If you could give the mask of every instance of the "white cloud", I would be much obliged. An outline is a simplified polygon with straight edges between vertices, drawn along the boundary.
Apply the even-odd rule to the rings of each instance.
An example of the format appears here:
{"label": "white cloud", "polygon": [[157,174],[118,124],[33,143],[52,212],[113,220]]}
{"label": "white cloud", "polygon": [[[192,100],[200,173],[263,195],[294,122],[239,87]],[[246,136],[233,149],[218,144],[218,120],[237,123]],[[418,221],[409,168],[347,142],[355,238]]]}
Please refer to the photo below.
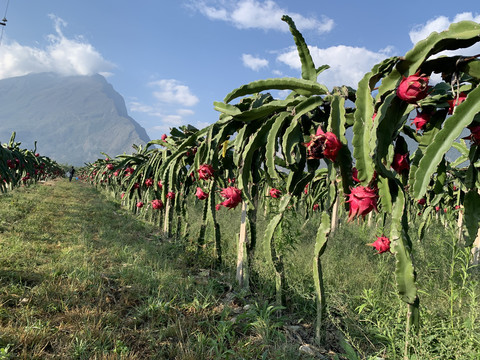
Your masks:
{"label": "white cloud", "polygon": [[131,101],[129,105],[130,111],[134,112],[143,113],[150,113],[154,112],[154,108],[151,106],[143,104],[137,101]]}
{"label": "white cloud", "polygon": [[441,16],[429,21],[424,25],[418,25],[413,28],[409,33],[410,40],[414,44],[421,40],[425,39],[429,35],[434,31],[439,32],[447,29],[450,24],[448,18],[444,16]]}
{"label": "white cloud", "polygon": [[62,29],[68,24],[63,20],[51,14],[50,17],[54,22],[55,34],[48,35],[49,44],[44,48],[31,47],[22,45],[15,41],[5,41],[0,48],[0,79],[40,72],[55,72],[65,75],[91,75],[95,73],[101,73],[105,75],[112,74],[108,71],[116,67],[112,63],[104,59],[100,53],[90,44],[81,37],[70,39],[63,35]]}
{"label": "white cloud", "polygon": [[176,103],[181,104],[185,106],[191,106],[195,105],[199,101],[198,97],[193,94],[190,90],[188,86],[181,84],[178,80],[172,79],[162,79],[150,83],[149,85],[157,88],[157,90],[153,92],[154,97],[159,101],[165,103]]}
{"label": "white cloud", "polygon": [[198,121],[187,121],[183,116],[179,110],[176,114],[164,114],[160,116],[157,120],[153,122],[155,125],[146,126],[150,133],[152,133],[154,138],[155,136],[160,137],[162,133],[169,134],[172,127],[178,127],[189,124],[196,127],[200,129],[207,127],[209,123]]}
{"label": "white cloud", "polygon": [[384,48],[379,50],[378,52],[385,55],[387,57],[389,57],[396,52],[396,48],[393,46],[389,45]]}
{"label": "white cloud", "polygon": [[[171,116],[175,118],[180,117],[185,117],[194,115],[196,113],[190,109],[176,109],[173,107],[161,103],[157,103],[153,105],[144,104],[139,102],[136,99],[129,101],[129,108],[130,112],[142,113],[152,117],[156,117],[166,119]],[[171,115],[171,113],[175,113],[175,115]]]}
{"label": "white cloud", "polygon": [[271,0],[260,1],[256,0],[198,0],[190,2],[190,7],[201,13],[212,20],[220,20],[232,23],[236,27],[240,29],[245,29],[258,28],[266,30],[276,30],[285,32],[289,31],[288,27],[280,18],[287,13],[295,22],[297,27],[301,30],[315,30],[320,33],[326,33],[331,31],[334,26],[334,21],[326,16],[321,15],[320,20],[314,17],[307,17],[280,7],[275,1]]}
{"label": "white cloud", "polygon": [[[458,13],[452,20],[445,16],[439,16],[428,21],[424,24],[416,26],[409,32],[409,37],[413,44],[428,37],[433,32],[441,32],[448,29],[449,26],[453,23],[466,20],[472,21],[480,23],[480,14],[474,14],[470,12]],[[446,55],[450,56],[457,55],[474,55],[480,53],[480,43],[477,43],[466,50],[462,49],[451,51],[444,51],[438,55]]]}
{"label": "white cloud", "polygon": [[167,126],[161,125],[158,125],[154,126],[150,129],[153,130],[163,132],[165,132],[166,133],[169,127]]}
{"label": "white cloud", "polygon": [[[139,116],[145,119],[141,121],[146,129],[156,132],[168,132],[167,130],[172,127],[177,127],[187,123],[187,118],[195,114],[194,110],[185,108],[196,104],[199,100],[190,90],[188,86],[184,85],[177,80],[173,79],[162,79],[148,83],[148,87],[153,88],[152,94],[153,98],[152,104],[147,104],[140,102],[135,98],[129,100],[129,110],[133,113],[143,114]],[[178,107],[179,103],[182,107]]]}
{"label": "white cloud", "polygon": [[182,116],[178,115],[170,114],[171,115],[166,115],[161,118],[162,122],[172,127],[174,127],[184,125],[183,119]]}
{"label": "white cloud", "polygon": [[214,7],[208,6],[205,4],[200,3],[196,5],[198,5],[199,9],[204,15],[213,20],[219,20],[228,21],[229,17],[226,9],[219,8],[221,9],[217,9]]}
{"label": "white cloud", "polygon": [[[174,115],[170,116],[165,116],[159,124],[157,121],[156,125],[150,127],[147,129],[156,135],[153,136],[159,136],[164,133],[169,134],[172,127],[179,127],[188,124],[182,118],[178,118]],[[187,122],[198,129],[203,129],[212,124],[207,122],[201,121]]]}
{"label": "white cloud", "polygon": [[153,137],[162,135],[160,133],[168,133],[172,127],[178,127],[190,123],[187,118],[195,114],[194,110],[181,108],[182,109],[176,109],[174,104],[163,103],[158,101],[152,105],[144,104],[135,99],[131,99],[129,102],[129,109],[131,113],[136,113],[140,114],[137,119],[148,131]]}
{"label": "white cloud", "polygon": [[445,16],[439,16],[426,22],[426,24],[418,25],[413,28],[409,33],[409,37],[413,44],[428,37],[432,32],[440,32],[446,30],[453,23],[465,20],[473,21],[479,23],[480,21],[480,15],[474,15],[470,12],[464,12],[457,15],[451,20]]}
{"label": "white cloud", "polygon": [[245,66],[255,71],[261,70],[260,69],[268,66],[268,60],[252,56],[253,55],[247,54],[242,54],[242,59],[244,66]]}
{"label": "white cloud", "polygon": [[177,113],[182,116],[189,116],[194,114],[194,111],[190,109],[181,109],[177,110]]}
{"label": "white cloud", "polygon": [[[374,65],[386,58],[385,52],[374,52],[363,48],[340,45],[323,49],[309,45],[310,52],[317,67],[321,65],[327,64],[331,67],[319,75],[318,81],[324,84],[330,89],[334,86],[348,85],[356,89],[359,82],[365,73],[369,72]],[[291,47],[289,50],[279,55],[276,59],[295,69],[301,70],[301,64],[296,47]]]}
{"label": "white cloud", "polygon": [[[346,85],[356,88],[359,82],[365,73],[369,72],[375,64],[392,55],[396,50],[393,46],[388,46],[377,51],[372,51],[364,48],[342,45],[325,48],[321,48],[309,46],[311,54],[316,66],[326,64],[330,65],[330,69],[326,70],[319,75],[318,82],[325,84],[330,90],[333,86]],[[446,30],[452,23],[464,20],[468,20],[480,23],[480,15],[465,12],[456,15],[451,19],[444,16],[439,16],[428,21],[423,25],[414,27],[409,33],[412,44],[427,37],[433,31],[440,32]],[[297,51],[295,47],[291,47],[277,56],[277,60],[296,70],[301,70],[301,65]],[[472,55],[480,53],[480,43],[478,43],[467,49],[461,49],[457,51],[446,51],[441,53],[441,55],[453,55],[457,54],[468,55]]]}
{"label": "white cloud", "polygon": [[292,92],[289,90],[280,90],[276,93],[278,94],[278,98],[280,99],[284,99]]}

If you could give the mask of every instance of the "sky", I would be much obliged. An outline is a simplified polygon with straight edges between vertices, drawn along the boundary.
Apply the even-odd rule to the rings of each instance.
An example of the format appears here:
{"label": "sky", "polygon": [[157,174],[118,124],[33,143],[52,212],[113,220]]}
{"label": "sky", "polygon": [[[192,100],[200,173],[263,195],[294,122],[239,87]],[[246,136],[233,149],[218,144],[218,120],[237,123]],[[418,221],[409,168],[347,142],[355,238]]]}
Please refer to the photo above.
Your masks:
{"label": "sky", "polygon": [[[172,127],[190,124],[200,129],[218,121],[219,113],[214,110],[213,102],[222,100],[233,89],[255,80],[280,77],[300,77],[300,62],[287,24],[280,19],[285,14],[292,18],[308,44],[316,66],[327,64],[331,67],[320,75],[318,81],[331,89],[335,86],[346,85],[356,88],[359,80],[377,63],[390,56],[403,55],[418,41],[426,37],[432,32],[445,30],[451,23],[463,20],[472,20],[480,23],[480,8],[477,0],[451,1],[376,1],[253,0],[0,0],[0,19],[6,13],[7,24],[1,28],[0,59],[0,79],[24,75],[34,72],[56,72],[66,75],[88,75],[99,73],[124,97],[129,115],[145,128],[151,139],[158,139]],[[463,55],[480,54],[480,43],[464,51]],[[281,98],[286,95],[278,92],[273,97]]]}

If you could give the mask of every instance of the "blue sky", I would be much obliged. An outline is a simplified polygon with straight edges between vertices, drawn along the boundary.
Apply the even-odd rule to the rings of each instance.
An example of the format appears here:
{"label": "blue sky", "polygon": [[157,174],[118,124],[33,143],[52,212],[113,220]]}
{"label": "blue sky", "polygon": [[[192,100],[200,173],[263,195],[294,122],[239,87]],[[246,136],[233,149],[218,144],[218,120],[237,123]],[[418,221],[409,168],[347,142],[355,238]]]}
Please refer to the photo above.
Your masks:
{"label": "blue sky", "polygon": [[[220,101],[233,89],[254,80],[285,76],[300,77],[300,64],[288,26],[279,19],[284,14],[291,16],[304,36],[317,66],[327,64],[332,67],[320,75],[319,81],[331,89],[335,85],[348,85],[355,88],[362,75],[369,71],[374,64],[389,56],[405,54],[415,43],[433,31],[443,31],[450,23],[462,20],[473,20],[480,23],[480,10],[478,0],[452,1],[337,1],[323,2],[311,0],[89,0],[0,0],[0,18],[4,14],[8,2],[7,24],[4,28],[0,48],[0,78],[24,75],[31,72],[54,71],[68,75],[101,73],[125,99],[129,114],[145,128],[152,139],[157,139],[171,127],[189,124],[202,128],[218,120],[218,114],[213,108],[213,101]],[[480,54],[480,46],[468,50],[465,55]]]}

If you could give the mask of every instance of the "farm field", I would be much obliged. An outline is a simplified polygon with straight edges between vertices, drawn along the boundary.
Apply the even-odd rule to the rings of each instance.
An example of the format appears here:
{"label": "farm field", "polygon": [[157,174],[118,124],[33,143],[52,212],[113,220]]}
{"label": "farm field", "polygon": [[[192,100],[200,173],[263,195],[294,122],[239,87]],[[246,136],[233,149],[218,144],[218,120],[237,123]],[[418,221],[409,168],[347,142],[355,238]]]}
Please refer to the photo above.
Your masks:
{"label": "farm field", "polygon": [[[132,145],[136,153],[117,155],[102,152],[102,157],[73,173],[36,151],[23,148],[13,132],[9,142],[0,146],[0,206],[2,305],[0,355],[4,358],[31,358],[290,359],[479,359],[479,286],[480,178],[480,59],[462,52],[480,40],[480,24],[466,19],[452,24],[445,31],[431,33],[403,56],[392,56],[377,63],[358,83],[357,89],[344,85],[330,87],[318,82],[320,74],[331,67],[326,64],[317,67],[304,38],[289,15],[281,16],[294,39],[301,66],[301,78],[283,77],[252,81],[230,91],[222,101],[212,101],[220,119],[202,129],[184,124],[143,145]],[[69,179],[37,184],[69,173]]]}
{"label": "farm field", "polygon": [[[290,240],[284,254],[286,288],[285,307],[276,306],[275,279],[262,251],[257,251],[252,271],[250,291],[240,289],[235,281],[236,232],[240,223],[240,209],[224,210],[218,215],[224,256],[222,264],[216,267],[213,255],[206,251],[199,254],[190,237],[165,239],[159,228],[123,209],[118,201],[81,182],[58,179],[29,187],[22,187],[0,196],[0,359],[18,358],[33,359],[65,358],[82,359],[397,359],[403,359],[405,306],[396,293],[394,277],[395,259],[391,253],[378,254],[369,244],[376,235],[375,228],[363,223],[343,223],[331,237],[323,258],[324,281],[328,300],[326,342],[318,346],[314,340],[315,296],[311,268],[315,236],[320,220],[317,213],[305,224],[301,215],[291,211],[285,218],[284,237]],[[469,252],[456,244],[454,230],[446,229],[440,222],[429,226],[422,242],[415,242],[415,257],[421,296],[422,325],[410,351],[412,359],[478,359],[480,355],[480,303],[480,272],[469,265]],[[202,219],[189,216],[190,234],[197,235]],[[259,214],[257,228],[261,240],[266,225],[266,220]]]}

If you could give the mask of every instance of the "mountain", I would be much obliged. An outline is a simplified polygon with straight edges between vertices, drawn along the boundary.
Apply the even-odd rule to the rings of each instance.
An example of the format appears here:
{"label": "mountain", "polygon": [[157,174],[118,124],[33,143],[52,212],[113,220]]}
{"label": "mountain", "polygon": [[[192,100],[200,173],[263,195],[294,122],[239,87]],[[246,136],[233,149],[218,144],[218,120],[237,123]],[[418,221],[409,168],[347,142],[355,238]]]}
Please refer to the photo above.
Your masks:
{"label": "mountain", "polygon": [[35,140],[37,143],[37,152],[50,157],[59,163],[79,166],[103,157],[101,151],[113,157],[120,154],[134,152],[132,145],[144,145],[150,140],[144,128],[128,115],[124,99],[101,75],[85,76],[63,76],[52,73],[39,73],[0,80],[0,142],[6,143],[14,130],[16,134],[16,141],[22,142],[22,148],[33,149]]}

